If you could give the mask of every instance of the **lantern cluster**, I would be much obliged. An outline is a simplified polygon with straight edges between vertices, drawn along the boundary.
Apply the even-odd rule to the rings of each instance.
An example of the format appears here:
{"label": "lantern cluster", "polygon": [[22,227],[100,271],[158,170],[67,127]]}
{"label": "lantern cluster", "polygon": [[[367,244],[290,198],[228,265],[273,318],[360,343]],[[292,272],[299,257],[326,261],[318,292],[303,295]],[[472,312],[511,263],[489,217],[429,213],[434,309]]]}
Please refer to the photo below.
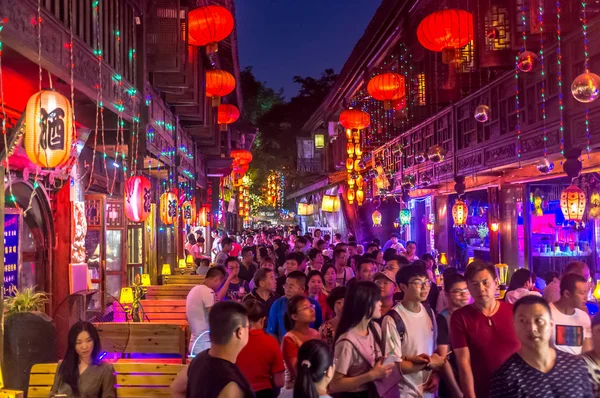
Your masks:
{"label": "lantern cluster", "polygon": [[125,184],[124,200],[125,202],[125,214],[129,221],[136,222],[142,222],[147,219],[151,211],[151,204],[152,190],[150,181],[146,178],[142,176],[133,176],[128,179]]}
{"label": "lantern cluster", "polygon": [[348,189],[346,195],[349,204],[353,204],[355,199],[361,206],[364,200],[363,180],[360,174],[360,162],[362,157],[361,138],[361,130],[366,129],[370,124],[370,118],[369,114],[363,111],[355,109],[349,109],[342,112],[340,116],[340,123],[346,130],[346,136],[347,140],[346,151],[348,155],[346,162]]}
{"label": "lantern cluster", "polygon": [[242,180],[242,184],[238,188],[238,215],[244,218],[244,220],[248,220],[250,213],[250,199],[249,194],[250,180],[248,176],[244,176]]}
{"label": "lantern cluster", "polygon": [[252,161],[253,157],[251,152],[247,150],[243,149],[235,149],[230,152],[230,157],[233,158],[232,167],[232,178],[234,187],[239,187],[242,185],[245,174],[249,168],[249,163]]}
{"label": "lantern cluster", "polygon": [[265,192],[268,205],[275,208],[280,208],[283,206],[284,192],[284,187],[285,179],[282,172],[278,171],[271,171],[267,178],[266,192]]}

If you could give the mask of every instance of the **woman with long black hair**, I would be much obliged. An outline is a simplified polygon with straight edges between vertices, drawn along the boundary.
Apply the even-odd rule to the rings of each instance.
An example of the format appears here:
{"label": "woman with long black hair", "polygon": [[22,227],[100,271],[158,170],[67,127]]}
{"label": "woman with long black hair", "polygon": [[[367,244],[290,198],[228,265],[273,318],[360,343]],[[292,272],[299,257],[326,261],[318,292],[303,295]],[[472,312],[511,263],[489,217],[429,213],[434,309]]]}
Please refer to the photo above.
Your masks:
{"label": "woman with long black hair", "polygon": [[343,393],[339,396],[363,398],[369,397],[369,390],[373,391],[372,382],[384,379],[392,373],[394,363],[383,365],[384,356],[381,329],[373,320],[381,317],[381,291],[374,282],[362,281],[353,284],[349,287],[345,299],[341,317],[335,334],[334,353],[335,373],[330,385],[331,392]]}
{"label": "woman with long black hair", "polygon": [[96,329],[91,322],[81,321],[73,325],[68,334],[68,345],[64,360],[60,364],[56,374],[53,386],[50,393],[50,397],[63,396],[70,398],[115,398],[116,394],[114,386],[116,382],[113,365],[100,362],[98,358],[101,351],[100,339]]}
{"label": "woman with long black hair", "polygon": [[331,353],[327,344],[318,340],[311,340],[303,344],[300,348],[298,353],[297,374],[296,380],[294,386],[294,397],[311,398],[330,398],[327,392],[327,387],[331,380],[334,374],[333,358]]}

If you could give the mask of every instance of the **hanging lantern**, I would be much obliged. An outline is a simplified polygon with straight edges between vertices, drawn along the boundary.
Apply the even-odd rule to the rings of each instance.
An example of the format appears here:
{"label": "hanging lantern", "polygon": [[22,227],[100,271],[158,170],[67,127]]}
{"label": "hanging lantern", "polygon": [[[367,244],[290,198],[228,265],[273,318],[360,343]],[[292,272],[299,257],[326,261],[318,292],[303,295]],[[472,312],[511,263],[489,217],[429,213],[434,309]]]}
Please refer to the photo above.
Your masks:
{"label": "hanging lantern", "polygon": [[209,211],[207,207],[203,206],[202,206],[198,212],[197,221],[197,225],[203,227],[207,227],[209,224],[209,214],[208,216]]}
{"label": "hanging lantern", "polygon": [[452,208],[452,214],[454,222],[454,227],[458,227],[466,225],[468,214],[468,207],[462,199],[458,199]]}
{"label": "hanging lantern", "polygon": [[167,225],[171,225],[176,221],[178,209],[178,203],[177,196],[173,193],[169,191],[162,194],[160,198],[160,218],[163,224]]}
{"label": "hanging lantern", "polygon": [[392,108],[392,102],[405,96],[405,77],[396,73],[383,73],[373,77],[369,82],[367,86],[367,90],[370,96],[376,99],[384,102],[384,109],[388,110]]}
{"label": "hanging lantern", "polygon": [[363,204],[364,200],[364,192],[361,187],[358,187],[357,191],[356,192],[356,200],[358,205],[360,206]]}
{"label": "hanging lantern", "polygon": [[499,223],[497,222],[494,222],[490,223],[490,230],[494,232],[497,232],[499,229]]}
{"label": "hanging lantern", "polygon": [[201,46],[206,46],[207,53],[214,53],[218,51],[218,46],[217,42],[221,41],[228,37],[233,30],[234,26],[234,18],[230,11],[224,7],[215,5],[208,5],[193,10],[188,13],[188,39],[190,45]]}
{"label": "hanging lantern", "polygon": [[543,174],[548,174],[553,171],[554,167],[554,163],[548,159],[546,158],[542,158],[544,159],[539,160],[536,166],[538,171]]}
{"label": "hanging lantern", "polygon": [[574,185],[572,185],[561,192],[560,205],[563,214],[566,221],[582,222],[586,204],[586,198],[585,194],[581,189]]}
{"label": "hanging lantern", "polygon": [[317,149],[321,149],[325,147],[325,138],[324,134],[315,134],[314,137],[315,148]]}
{"label": "hanging lantern", "polygon": [[354,154],[354,144],[350,142],[346,144],[346,151],[349,156],[353,156]]}
{"label": "hanging lantern", "polygon": [[372,214],[373,227],[381,227],[382,217],[382,213],[377,210],[375,210]]}
{"label": "hanging lantern", "polygon": [[126,217],[133,222],[144,222],[148,217],[151,210],[151,200],[152,190],[150,181],[146,178],[142,176],[135,176],[128,179],[125,184],[125,191],[124,196]]}
{"label": "hanging lantern", "polygon": [[427,157],[427,153],[424,151],[420,151],[415,154],[415,162],[419,164],[423,163],[426,161]]}
{"label": "hanging lantern", "polygon": [[187,225],[192,225],[196,217],[196,211],[195,207],[192,203],[191,201],[185,201],[182,205],[182,213],[184,221]]}
{"label": "hanging lantern", "polygon": [[525,51],[521,52],[518,56],[517,61],[517,66],[520,71],[525,73],[530,72],[536,67],[538,62],[538,58],[536,54],[530,51]]}
{"label": "hanging lantern", "polygon": [[74,132],[73,127],[73,114],[70,102],[66,97],[53,90],[43,90],[33,95],[28,101],[26,108],[26,115],[24,145],[27,156],[33,163],[43,168],[53,169],[65,165],[70,159]]}
{"label": "hanging lantern", "polygon": [[362,156],[363,153],[359,143],[355,143],[357,144],[354,144],[354,152],[357,158],[363,157]]}
{"label": "hanging lantern", "polygon": [[472,14],[466,11],[459,9],[447,9],[437,11],[429,15],[422,20],[417,29],[417,37],[420,44],[430,51],[442,52],[442,62],[448,64],[456,60],[455,52],[469,43],[474,38],[473,19]]}
{"label": "hanging lantern", "polygon": [[234,167],[232,174],[232,178],[237,186],[241,186],[242,184],[242,179],[249,168],[249,164],[241,164],[243,165],[238,165]]}
{"label": "hanging lantern", "polygon": [[233,162],[234,166],[239,165],[248,164],[252,161],[253,157],[252,153],[250,151],[243,149],[235,149],[230,151],[229,155],[232,159],[233,157]]}
{"label": "hanging lantern", "polygon": [[595,101],[600,95],[600,76],[594,73],[586,72],[576,77],[573,81],[571,87],[571,91],[574,98],[578,101],[584,103],[589,103]]}
{"label": "hanging lantern", "polygon": [[477,122],[483,123],[487,122],[490,118],[490,108],[486,105],[482,104],[482,105],[477,106],[474,113],[474,117]]}
{"label": "hanging lantern", "polygon": [[600,218],[600,193],[597,192],[599,191],[593,191],[593,192],[590,197],[590,204],[589,217],[593,219],[597,219]]}
{"label": "hanging lantern", "polygon": [[403,226],[410,224],[412,216],[410,210],[408,209],[401,209],[399,215],[400,224]]}
{"label": "hanging lantern", "polygon": [[227,131],[227,126],[233,123],[239,119],[240,113],[237,107],[233,105],[229,104],[222,104],[218,106],[218,123],[220,127],[220,131]]}
{"label": "hanging lantern", "polygon": [[355,191],[353,188],[349,188],[347,191],[347,199],[349,204],[353,204],[355,199]]}
{"label": "hanging lantern", "polygon": [[346,161],[346,168],[348,172],[351,172],[353,170],[354,166],[354,159],[352,158],[347,158]]}
{"label": "hanging lantern", "polygon": [[306,216],[307,214],[307,206],[309,206],[305,203],[298,203],[297,212],[298,215],[301,216]]}
{"label": "hanging lantern", "polygon": [[340,115],[339,121],[342,126],[347,129],[356,130],[361,130],[369,127],[370,123],[370,117],[368,113],[361,110],[355,109],[349,109],[343,111]]}
{"label": "hanging lantern", "polygon": [[217,107],[220,103],[220,98],[229,94],[236,88],[236,82],[234,76],[228,72],[223,70],[208,70],[206,73],[206,93],[207,97],[212,98],[212,103],[213,107]]}
{"label": "hanging lantern", "polygon": [[428,222],[426,225],[426,227],[428,231],[432,231],[434,227],[434,226],[433,222]]}
{"label": "hanging lantern", "polygon": [[335,195],[324,195],[322,201],[321,210],[325,212],[331,212],[329,213],[337,212],[339,211],[340,205],[339,198]]}
{"label": "hanging lantern", "polygon": [[427,156],[429,160],[435,163],[438,163],[444,160],[446,153],[447,153],[445,149],[439,145],[435,145],[431,147],[430,147],[427,153]]}
{"label": "hanging lantern", "polygon": [[395,221],[394,219],[393,226],[396,229],[400,227],[400,222],[397,218]]}
{"label": "hanging lantern", "polygon": [[353,188],[355,184],[356,181],[354,180],[350,174],[348,174],[348,176],[347,181],[350,188]]}

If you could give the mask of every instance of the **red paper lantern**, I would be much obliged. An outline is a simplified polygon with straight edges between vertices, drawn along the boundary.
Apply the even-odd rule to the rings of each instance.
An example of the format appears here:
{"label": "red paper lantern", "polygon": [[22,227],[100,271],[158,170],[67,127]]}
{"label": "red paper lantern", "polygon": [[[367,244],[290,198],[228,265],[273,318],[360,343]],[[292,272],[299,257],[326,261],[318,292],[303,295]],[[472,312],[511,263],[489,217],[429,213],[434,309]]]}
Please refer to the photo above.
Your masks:
{"label": "red paper lantern", "polygon": [[215,5],[210,5],[195,9],[189,12],[188,17],[188,36],[189,44],[197,46],[207,46],[207,53],[213,53],[218,51],[218,42],[224,39],[233,31],[234,25],[234,18],[230,11],[224,7]]}
{"label": "red paper lantern", "polygon": [[405,78],[399,74],[395,73],[382,73],[372,78],[367,85],[367,90],[372,97],[378,100],[384,101],[384,108],[388,110],[391,109],[392,101],[398,100],[405,96]]}
{"label": "red paper lantern", "polygon": [[253,157],[251,152],[247,150],[243,149],[235,149],[230,151],[230,157],[234,159],[233,162],[234,168],[239,165],[248,164],[252,161]]}
{"label": "red paper lantern", "polygon": [[220,126],[220,131],[227,131],[227,125],[233,123],[239,119],[240,113],[237,107],[233,105],[227,104],[222,104],[218,106],[218,122]]}
{"label": "red paper lantern", "polygon": [[370,123],[370,117],[368,113],[357,109],[349,109],[341,112],[339,121],[342,126],[347,129],[356,130],[361,130],[369,127]]}
{"label": "red paper lantern", "polygon": [[125,213],[128,220],[135,222],[144,222],[148,217],[151,210],[151,204],[152,190],[150,181],[146,178],[142,176],[135,176],[130,178],[126,181],[124,199],[125,203]]}
{"label": "red paper lantern", "polygon": [[471,13],[460,9],[447,9],[434,12],[423,19],[417,29],[417,37],[419,42],[427,49],[433,51],[442,52],[442,63],[451,63],[455,58],[455,50],[465,46],[474,38],[473,17]]}
{"label": "red paper lantern", "polygon": [[203,227],[207,227],[209,224],[209,212],[208,208],[203,206],[199,209],[198,214],[197,221],[197,225]]}
{"label": "red paper lantern", "polygon": [[215,107],[220,104],[220,98],[233,92],[236,86],[236,82],[234,76],[228,72],[223,70],[208,70],[206,73],[206,93],[207,97],[212,98],[212,102]]}

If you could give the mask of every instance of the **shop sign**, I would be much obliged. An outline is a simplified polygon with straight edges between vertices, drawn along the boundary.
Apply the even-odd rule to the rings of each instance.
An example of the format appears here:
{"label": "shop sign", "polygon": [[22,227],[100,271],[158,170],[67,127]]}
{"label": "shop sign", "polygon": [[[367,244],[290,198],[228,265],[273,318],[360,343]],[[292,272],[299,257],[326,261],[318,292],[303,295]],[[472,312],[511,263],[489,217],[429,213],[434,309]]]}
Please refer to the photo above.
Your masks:
{"label": "shop sign", "polygon": [[20,214],[5,214],[4,218],[5,228],[4,236],[5,238],[4,248],[5,252],[4,259],[4,296],[13,296],[18,288],[18,279],[20,258],[19,253],[20,222],[21,218]]}

